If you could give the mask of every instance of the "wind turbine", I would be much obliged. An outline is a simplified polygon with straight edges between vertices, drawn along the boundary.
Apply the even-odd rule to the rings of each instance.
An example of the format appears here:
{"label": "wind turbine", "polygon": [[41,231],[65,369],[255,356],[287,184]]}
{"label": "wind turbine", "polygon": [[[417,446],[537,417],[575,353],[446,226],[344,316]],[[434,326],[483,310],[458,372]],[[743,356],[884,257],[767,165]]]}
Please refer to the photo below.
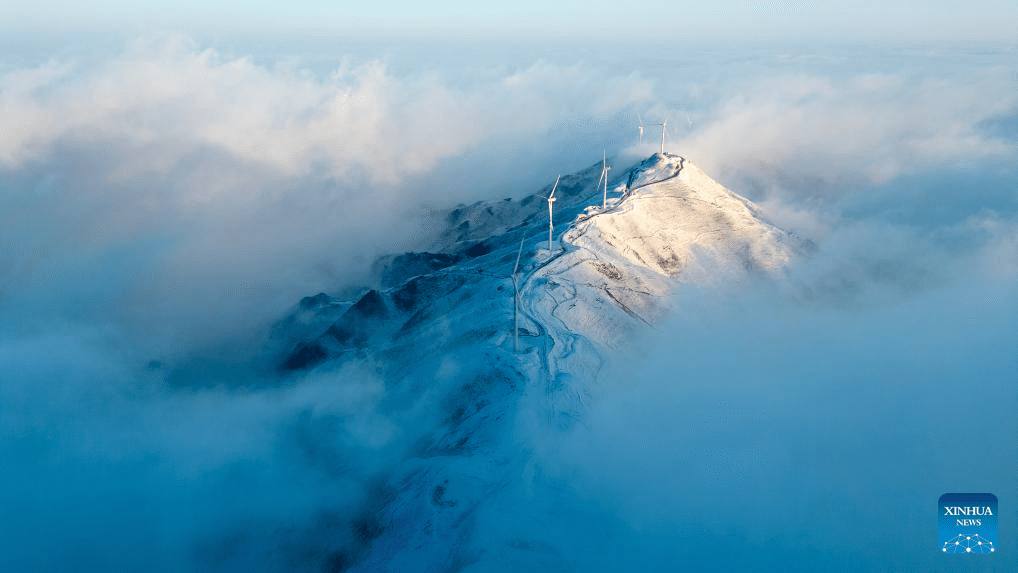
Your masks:
{"label": "wind turbine", "polygon": [[557,200],[554,196],[560,178],[560,174],[556,179],[556,181],[550,194],[547,199],[549,211],[549,238],[548,245],[549,253],[552,249],[553,217],[553,203]]}
{"label": "wind turbine", "polygon": [[517,273],[518,271],[525,235],[522,235],[521,239],[516,262],[512,275],[512,279],[514,287],[514,351],[519,353],[519,320],[518,316],[519,310],[519,289]]}
{"label": "wind turbine", "polygon": [[666,128],[667,122],[666,118],[660,125],[662,129],[661,134],[661,141],[660,152],[663,156],[664,152],[664,147]]}
{"label": "wind turbine", "polygon": [[602,209],[606,211],[607,192],[607,188],[608,182],[607,173],[610,169],[606,163],[606,153],[603,149],[603,164],[602,169],[601,176],[598,183],[597,188],[601,186],[601,181],[604,180],[604,192],[603,205]]}
{"label": "wind turbine", "polygon": [[643,142],[644,126],[644,125],[642,121],[642,117],[638,114],[638,118],[639,124],[638,123],[639,135],[639,143],[642,147]]}

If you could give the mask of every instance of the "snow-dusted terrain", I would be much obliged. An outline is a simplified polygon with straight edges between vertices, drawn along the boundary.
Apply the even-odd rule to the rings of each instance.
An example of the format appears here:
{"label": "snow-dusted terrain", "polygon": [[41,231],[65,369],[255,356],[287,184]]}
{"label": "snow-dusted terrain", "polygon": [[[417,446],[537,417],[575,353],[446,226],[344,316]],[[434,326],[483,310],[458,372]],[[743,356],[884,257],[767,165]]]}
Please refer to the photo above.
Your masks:
{"label": "snow-dusted terrain", "polygon": [[[557,192],[555,241],[548,250],[546,188],[522,200],[460,206],[443,213],[446,227],[429,251],[384,257],[375,264],[379,283],[354,301],[341,301],[324,294],[306,298],[279,327],[277,335],[290,343],[280,366],[294,376],[338,368],[351,359],[372,364],[387,385],[387,406],[413,424],[427,428],[427,438],[411,447],[378,478],[381,483],[357,529],[359,540],[336,558],[336,568],[363,571],[525,570],[557,567],[555,552],[539,538],[541,508],[534,507],[533,525],[488,519],[522,498],[519,490],[538,477],[519,435],[567,428],[582,418],[586,401],[596,392],[603,360],[629,334],[662,319],[676,284],[722,280],[736,272],[776,273],[789,263],[796,249],[791,236],[761,220],[752,203],[722,187],[684,157],[657,154],[611,179],[606,210],[595,185],[601,164],[562,179]],[[511,276],[519,251],[519,350],[514,349],[514,288]]]}

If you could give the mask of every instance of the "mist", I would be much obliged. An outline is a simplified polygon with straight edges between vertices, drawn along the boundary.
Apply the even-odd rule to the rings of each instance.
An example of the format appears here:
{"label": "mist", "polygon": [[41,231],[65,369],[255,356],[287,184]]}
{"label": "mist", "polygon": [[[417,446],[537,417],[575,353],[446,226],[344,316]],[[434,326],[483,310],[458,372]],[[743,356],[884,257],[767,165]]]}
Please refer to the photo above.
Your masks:
{"label": "mist", "polygon": [[[1018,89],[1012,53],[902,51],[689,51],[598,60],[567,50],[548,58],[518,56],[441,65],[405,52],[314,58],[238,55],[179,36],[145,36],[101,58],[62,57],[5,67],[0,76],[0,453],[0,570],[297,571],[355,554],[364,541],[364,520],[388,495],[385,476],[434,428],[437,393],[398,407],[375,364],[360,361],[282,381],[273,370],[272,326],[305,295],[352,292],[370,282],[370,263],[381,254],[423,249],[439,229],[430,213],[463,202],[520,197],[600,159],[602,149],[625,162],[656,152],[652,129],[645,147],[636,146],[636,121],[670,118],[668,148],[693,160],[721,183],[757,202],[766,218],[817,246],[778,280],[748,276],[676,293],[676,315],[621,350],[603,376],[585,421],[563,433],[521,415],[521,450],[532,451],[539,477],[519,477],[504,495],[515,511],[481,515],[475,545],[495,544],[516,527],[547,527],[550,568],[580,569],[857,570],[925,563],[927,518],[939,494],[958,489],[1013,493],[1018,370],[1014,350],[1018,272],[1018,174],[1014,167]],[[905,518],[897,554],[876,531],[859,530],[865,508],[874,508],[873,521]],[[1001,516],[1001,542],[1013,546],[1018,528],[1013,514]],[[973,422],[983,440],[953,430]],[[987,398],[965,402],[975,384]],[[813,554],[790,565],[789,552]]]}
{"label": "mist", "polygon": [[[880,253],[885,234],[871,234],[847,252],[820,250],[812,268],[801,269],[779,285],[750,279],[710,289],[689,288],[677,296],[681,310],[660,330],[636,340],[613,359],[587,417],[568,434],[551,440],[542,432],[539,476],[510,508],[547,497],[556,500],[537,521],[527,511],[515,516],[518,528],[540,523],[552,545],[570,548],[566,561],[580,569],[847,571],[912,568],[959,571],[1008,571],[1010,560],[942,562],[930,525],[939,495],[951,491],[1014,491],[1018,396],[1014,386],[1018,366],[1013,347],[1018,321],[1013,228],[961,256],[938,251],[915,269],[885,264]],[[1001,511],[1000,544],[1018,540],[1018,521],[1013,511]]]}

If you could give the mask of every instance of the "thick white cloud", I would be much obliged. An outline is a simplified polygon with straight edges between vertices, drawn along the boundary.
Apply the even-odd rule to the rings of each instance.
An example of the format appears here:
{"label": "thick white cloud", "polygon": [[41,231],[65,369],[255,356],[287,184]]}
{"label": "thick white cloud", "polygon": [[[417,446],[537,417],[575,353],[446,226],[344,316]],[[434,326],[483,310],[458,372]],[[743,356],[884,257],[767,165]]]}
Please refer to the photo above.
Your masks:
{"label": "thick white cloud", "polygon": [[1013,110],[1018,102],[1018,92],[1013,70],[992,67],[942,79],[935,74],[912,77],[896,74],[863,74],[843,78],[813,75],[782,75],[743,86],[718,105],[706,126],[677,143],[710,172],[721,174],[759,170],[763,176],[775,174],[799,179],[783,183],[809,188],[809,178],[856,184],[879,184],[906,173],[975,163],[1015,153],[1014,145],[977,130],[980,121]]}
{"label": "thick white cloud", "polygon": [[365,169],[372,181],[391,182],[432,168],[442,158],[461,153],[493,139],[533,137],[569,115],[605,116],[649,98],[648,83],[630,75],[604,79],[578,67],[564,67],[543,62],[463,90],[444,82],[438,73],[396,78],[379,62],[343,63],[326,79],[290,65],[264,66],[244,57],[228,57],[180,38],[139,41],[130,50],[92,70],[52,62],[33,69],[12,72],[0,78],[0,127],[6,135],[0,142],[0,161],[9,168],[45,154],[56,141],[70,140],[90,143],[119,139],[140,146],[164,143],[173,147],[161,150],[162,160],[145,164],[156,173],[196,146],[210,146],[289,175],[300,175],[322,162],[331,175],[344,175],[357,168]]}

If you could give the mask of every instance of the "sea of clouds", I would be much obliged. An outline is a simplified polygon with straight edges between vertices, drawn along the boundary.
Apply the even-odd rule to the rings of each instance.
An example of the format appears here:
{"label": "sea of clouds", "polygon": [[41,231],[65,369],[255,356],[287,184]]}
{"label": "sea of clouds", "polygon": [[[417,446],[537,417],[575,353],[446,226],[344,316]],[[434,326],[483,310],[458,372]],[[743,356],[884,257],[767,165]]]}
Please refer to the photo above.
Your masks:
{"label": "sea of clouds", "polygon": [[[686,155],[725,185],[757,202],[766,218],[816,244],[816,250],[778,281],[748,279],[678,292],[676,316],[616,357],[583,425],[553,439],[531,435],[548,486],[522,487],[526,511],[498,518],[530,524],[540,512],[559,565],[577,570],[674,567],[744,570],[752,564],[786,570],[878,568],[894,552],[902,566],[933,545],[935,499],[949,491],[1014,492],[1016,361],[1018,254],[1018,86],[1013,49],[701,50],[519,60],[502,54],[450,66],[337,55],[327,66],[226,53],[179,37],[145,37],[101,58],[56,57],[0,70],[0,460],[0,570],[301,570],[358,538],[357,515],[387,469],[405,456],[419,426],[416,415],[380,409],[385,384],[357,365],[282,386],[267,367],[270,327],[302,296],[359,286],[376,255],[420,248],[434,230],[429,212],[461,202],[530,194],[559,173],[593,165],[603,147],[621,163],[653,153],[659,132],[649,125],[644,148],[635,145],[637,116],[649,124],[669,118],[669,150]],[[1014,515],[1001,517],[1001,539],[1018,540]],[[787,559],[806,550],[812,557],[791,567]],[[894,545],[877,531],[893,523]]]}

